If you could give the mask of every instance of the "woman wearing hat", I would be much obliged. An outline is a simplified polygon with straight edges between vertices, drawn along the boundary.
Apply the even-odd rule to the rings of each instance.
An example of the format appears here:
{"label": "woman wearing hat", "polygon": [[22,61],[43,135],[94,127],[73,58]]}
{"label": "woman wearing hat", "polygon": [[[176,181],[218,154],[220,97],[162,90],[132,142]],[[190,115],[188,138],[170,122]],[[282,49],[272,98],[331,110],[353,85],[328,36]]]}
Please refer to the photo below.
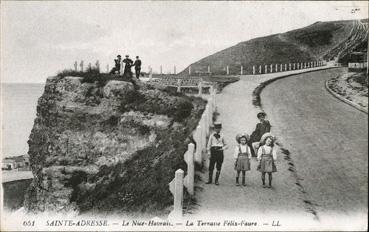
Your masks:
{"label": "woman wearing hat", "polygon": [[[269,187],[267,188],[271,188],[272,184],[272,173],[277,171],[275,164],[275,162],[277,158],[276,150],[274,147],[274,142],[275,138],[270,135],[266,135],[268,136],[264,136],[260,142],[261,145],[258,150],[257,160],[260,162],[258,168],[256,169],[262,173],[261,177],[263,185],[264,188]],[[269,184],[267,187],[265,184],[265,174],[268,173],[269,180]]]}
{"label": "woman wearing hat", "polygon": [[235,148],[234,156],[235,160],[235,170],[237,171],[236,182],[236,186],[240,186],[239,181],[240,172],[242,172],[242,185],[246,187],[245,180],[245,173],[250,170],[250,164],[251,152],[250,147],[246,144],[249,139],[249,135],[245,134],[241,134],[243,135],[237,135],[235,140],[239,143],[238,144]]}

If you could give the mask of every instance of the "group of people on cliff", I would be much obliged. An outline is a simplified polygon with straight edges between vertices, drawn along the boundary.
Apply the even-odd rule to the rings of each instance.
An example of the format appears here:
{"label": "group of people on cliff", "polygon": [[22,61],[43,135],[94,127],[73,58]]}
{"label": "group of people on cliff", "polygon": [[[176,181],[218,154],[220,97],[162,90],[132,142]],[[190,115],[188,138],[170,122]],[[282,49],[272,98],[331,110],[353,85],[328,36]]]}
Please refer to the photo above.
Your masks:
{"label": "group of people on cliff", "polygon": [[[270,122],[266,118],[266,113],[260,112],[256,115],[260,121],[256,126],[256,128],[250,136],[245,133],[236,135],[237,146],[235,147],[233,155],[234,159],[234,168],[236,172],[236,185],[240,186],[239,178],[242,172],[242,185],[246,187],[246,172],[251,170],[251,158],[254,157],[257,161],[257,170],[261,172],[262,187],[267,188],[272,188],[272,173],[277,171],[275,163],[277,157],[276,150],[274,147],[275,137],[270,133],[271,127]],[[219,179],[224,157],[224,152],[228,147],[225,141],[224,136],[221,132],[222,124],[218,122],[214,122],[214,131],[210,136],[207,145],[207,151],[210,159],[209,170],[209,178],[206,184],[213,184],[213,173],[215,166],[216,168],[215,184],[219,186]],[[265,180],[266,173],[268,173],[268,185],[266,185]]]}
{"label": "group of people on cliff", "polygon": [[[126,55],[124,60],[121,59],[121,55],[117,55],[117,59],[114,59],[115,65],[110,72],[110,74],[117,74],[122,75],[127,78],[130,79],[133,77],[133,74],[131,69],[134,65],[135,69],[135,75],[138,80],[141,74],[141,70],[142,62],[139,58],[139,56],[136,56],[136,59],[133,63],[133,60],[129,58],[129,55]],[[122,70],[123,65],[124,63],[124,70]]]}

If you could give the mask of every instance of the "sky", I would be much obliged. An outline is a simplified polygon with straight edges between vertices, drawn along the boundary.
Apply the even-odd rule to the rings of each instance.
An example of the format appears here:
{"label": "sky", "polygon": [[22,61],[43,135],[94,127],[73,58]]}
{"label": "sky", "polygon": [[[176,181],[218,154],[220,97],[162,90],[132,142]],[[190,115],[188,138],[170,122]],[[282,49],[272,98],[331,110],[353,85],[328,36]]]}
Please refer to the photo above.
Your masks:
{"label": "sky", "polygon": [[[368,18],[368,3],[364,1],[360,2],[311,2],[305,1],[297,2],[283,1],[279,2],[225,1],[210,2],[206,1],[142,1],[136,2],[119,1],[1,1],[1,82],[44,83],[47,77],[55,75],[59,71],[73,68],[74,62],[84,60],[85,64],[100,62],[102,71],[106,71],[107,64],[112,68],[116,56],[129,54],[132,59],[138,54],[143,62],[143,72],[151,66],[154,72],[159,72],[161,64],[165,73],[173,72],[174,66],[178,72],[197,60],[243,41],[254,38],[287,31],[307,26],[318,21],[326,21]],[[351,9],[360,9],[353,13]]]}

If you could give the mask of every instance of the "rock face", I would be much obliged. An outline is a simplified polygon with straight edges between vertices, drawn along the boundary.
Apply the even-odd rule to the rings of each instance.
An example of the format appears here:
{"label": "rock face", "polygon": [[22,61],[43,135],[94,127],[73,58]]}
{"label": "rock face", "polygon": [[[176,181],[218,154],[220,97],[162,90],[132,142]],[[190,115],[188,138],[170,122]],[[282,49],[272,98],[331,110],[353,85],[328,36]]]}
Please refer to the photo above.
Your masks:
{"label": "rock face", "polygon": [[49,211],[66,212],[71,210],[79,212],[90,211],[115,211],[160,210],[171,204],[171,197],[167,185],[178,168],[186,169],[183,158],[187,142],[201,115],[205,104],[202,100],[178,95],[141,85],[139,89],[131,83],[113,79],[102,86],[96,83],[87,83],[80,77],[57,77],[48,77],[43,95],[38,102],[36,119],[28,142],[30,159],[34,179],[25,197],[25,208],[32,212]]}

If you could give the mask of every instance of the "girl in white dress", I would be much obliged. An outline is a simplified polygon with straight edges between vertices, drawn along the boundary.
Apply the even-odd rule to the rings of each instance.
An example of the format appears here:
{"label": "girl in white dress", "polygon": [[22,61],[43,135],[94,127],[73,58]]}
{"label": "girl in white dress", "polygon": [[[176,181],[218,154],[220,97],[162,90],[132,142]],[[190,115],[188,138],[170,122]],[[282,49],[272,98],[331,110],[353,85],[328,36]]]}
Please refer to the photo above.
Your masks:
{"label": "girl in white dress", "polygon": [[246,172],[250,170],[250,164],[251,152],[250,148],[247,144],[249,137],[246,133],[241,135],[237,135],[235,140],[239,143],[238,144],[235,148],[234,154],[235,162],[235,169],[237,172],[236,182],[236,186],[239,186],[239,178],[241,171],[242,173],[242,186],[246,186],[245,180],[245,176]]}
{"label": "girl in white dress", "polygon": [[[257,169],[262,173],[261,177],[263,185],[264,188],[269,187],[267,188],[271,188],[272,184],[272,173],[277,171],[275,164],[275,162],[277,158],[276,150],[274,147],[274,137],[272,136],[266,136],[261,142],[262,146],[259,147],[258,152],[257,158],[260,163]],[[269,180],[269,184],[267,187],[265,184],[265,174],[268,173]]]}

